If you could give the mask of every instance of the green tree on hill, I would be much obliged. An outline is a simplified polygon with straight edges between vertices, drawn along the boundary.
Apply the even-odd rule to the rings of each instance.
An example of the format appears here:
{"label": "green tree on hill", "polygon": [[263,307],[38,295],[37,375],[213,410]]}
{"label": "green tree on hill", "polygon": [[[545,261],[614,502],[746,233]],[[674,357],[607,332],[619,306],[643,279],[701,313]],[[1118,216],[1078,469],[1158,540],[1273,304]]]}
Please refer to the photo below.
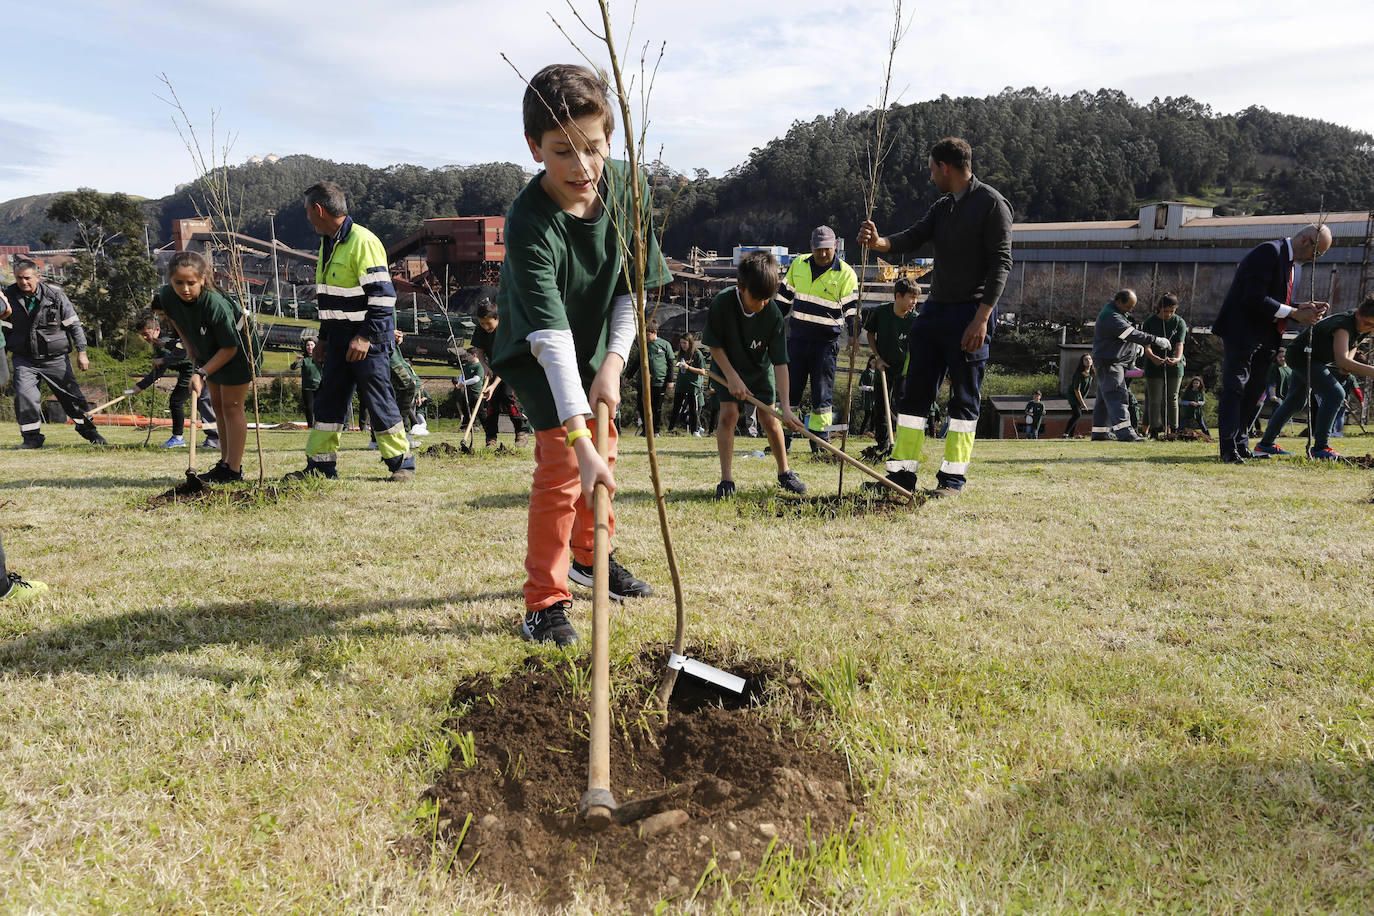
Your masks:
{"label": "green tree on hill", "polygon": [[158,276],[144,245],[144,209],[138,201],[120,193],[105,195],[88,187],[56,198],[47,210],[49,218],[75,228],[74,279],[66,284],[65,291],[82,316],[96,343],[125,330],[132,319],[146,308]]}

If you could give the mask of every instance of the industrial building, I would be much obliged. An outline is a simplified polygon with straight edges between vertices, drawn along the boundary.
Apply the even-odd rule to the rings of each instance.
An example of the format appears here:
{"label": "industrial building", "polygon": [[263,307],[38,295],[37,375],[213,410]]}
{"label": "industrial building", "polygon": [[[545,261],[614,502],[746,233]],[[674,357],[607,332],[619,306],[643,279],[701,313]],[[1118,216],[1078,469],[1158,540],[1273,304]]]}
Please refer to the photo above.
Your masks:
{"label": "industrial building", "polygon": [[1213,208],[1172,201],[1142,206],[1136,219],[1108,221],[1015,224],[1013,228],[1013,269],[1002,299],[1002,310],[1021,320],[1049,320],[1069,324],[1089,322],[1118,288],[1131,287],[1148,304],[1167,291],[1180,297],[1180,313],[1191,326],[1208,327],[1216,317],[1239,260],[1257,244],[1290,236],[1308,224],[1323,223],[1333,231],[1333,246],[1306,276],[1299,277],[1294,296],[1330,301],[1334,309],[1352,309],[1374,285],[1371,249],[1374,232],[1374,211],[1256,216],[1215,216]]}

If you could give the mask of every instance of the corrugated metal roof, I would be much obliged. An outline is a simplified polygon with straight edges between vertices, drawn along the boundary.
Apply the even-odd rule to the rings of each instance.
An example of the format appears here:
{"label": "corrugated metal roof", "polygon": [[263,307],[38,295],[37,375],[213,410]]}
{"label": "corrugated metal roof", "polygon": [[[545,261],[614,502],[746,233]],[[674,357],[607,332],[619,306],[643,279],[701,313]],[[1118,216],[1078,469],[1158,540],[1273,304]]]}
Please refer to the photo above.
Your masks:
{"label": "corrugated metal roof", "polygon": [[1089,229],[1134,229],[1138,227],[1139,223],[1138,219],[1067,222],[1024,223],[1013,223],[1013,231],[1055,231]]}
{"label": "corrugated metal roof", "polygon": [[1183,228],[1200,227],[1253,226],[1270,225],[1332,223],[1365,223],[1368,218],[1368,213],[1364,211],[1345,211],[1347,212],[1327,213],[1281,214],[1257,216],[1223,217],[1209,217],[1187,220],[1181,224]]}

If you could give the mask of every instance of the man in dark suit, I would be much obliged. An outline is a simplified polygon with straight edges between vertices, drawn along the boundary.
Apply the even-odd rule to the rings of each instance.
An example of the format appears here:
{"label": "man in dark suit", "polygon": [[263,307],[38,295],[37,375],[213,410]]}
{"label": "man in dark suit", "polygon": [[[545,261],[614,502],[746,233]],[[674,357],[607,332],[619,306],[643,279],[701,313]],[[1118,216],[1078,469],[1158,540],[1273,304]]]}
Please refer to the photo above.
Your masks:
{"label": "man in dark suit", "polygon": [[1224,352],[1218,412],[1220,458],[1224,463],[1239,464],[1254,456],[1249,449],[1248,431],[1261,402],[1273,356],[1279,347],[1287,321],[1311,325],[1322,317],[1328,303],[1313,300],[1292,304],[1297,290],[1294,283],[1295,266],[1309,264],[1329,249],[1333,238],[1328,227],[1309,225],[1292,237],[1264,243],[1251,250],[1240,262],[1212,331],[1223,340]]}

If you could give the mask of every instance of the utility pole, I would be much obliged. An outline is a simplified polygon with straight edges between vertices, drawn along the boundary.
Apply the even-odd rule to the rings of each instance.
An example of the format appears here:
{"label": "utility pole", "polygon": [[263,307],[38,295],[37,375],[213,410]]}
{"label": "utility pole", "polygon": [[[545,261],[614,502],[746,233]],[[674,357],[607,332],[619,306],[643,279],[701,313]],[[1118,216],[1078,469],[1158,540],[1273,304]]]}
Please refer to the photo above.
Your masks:
{"label": "utility pole", "polygon": [[278,268],[277,251],[277,244],[275,236],[275,226],[274,222],[275,210],[269,209],[267,213],[269,220],[271,247],[271,267],[273,274],[274,294],[275,312],[278,317],[283,315],[281,301],[280,276]]}

